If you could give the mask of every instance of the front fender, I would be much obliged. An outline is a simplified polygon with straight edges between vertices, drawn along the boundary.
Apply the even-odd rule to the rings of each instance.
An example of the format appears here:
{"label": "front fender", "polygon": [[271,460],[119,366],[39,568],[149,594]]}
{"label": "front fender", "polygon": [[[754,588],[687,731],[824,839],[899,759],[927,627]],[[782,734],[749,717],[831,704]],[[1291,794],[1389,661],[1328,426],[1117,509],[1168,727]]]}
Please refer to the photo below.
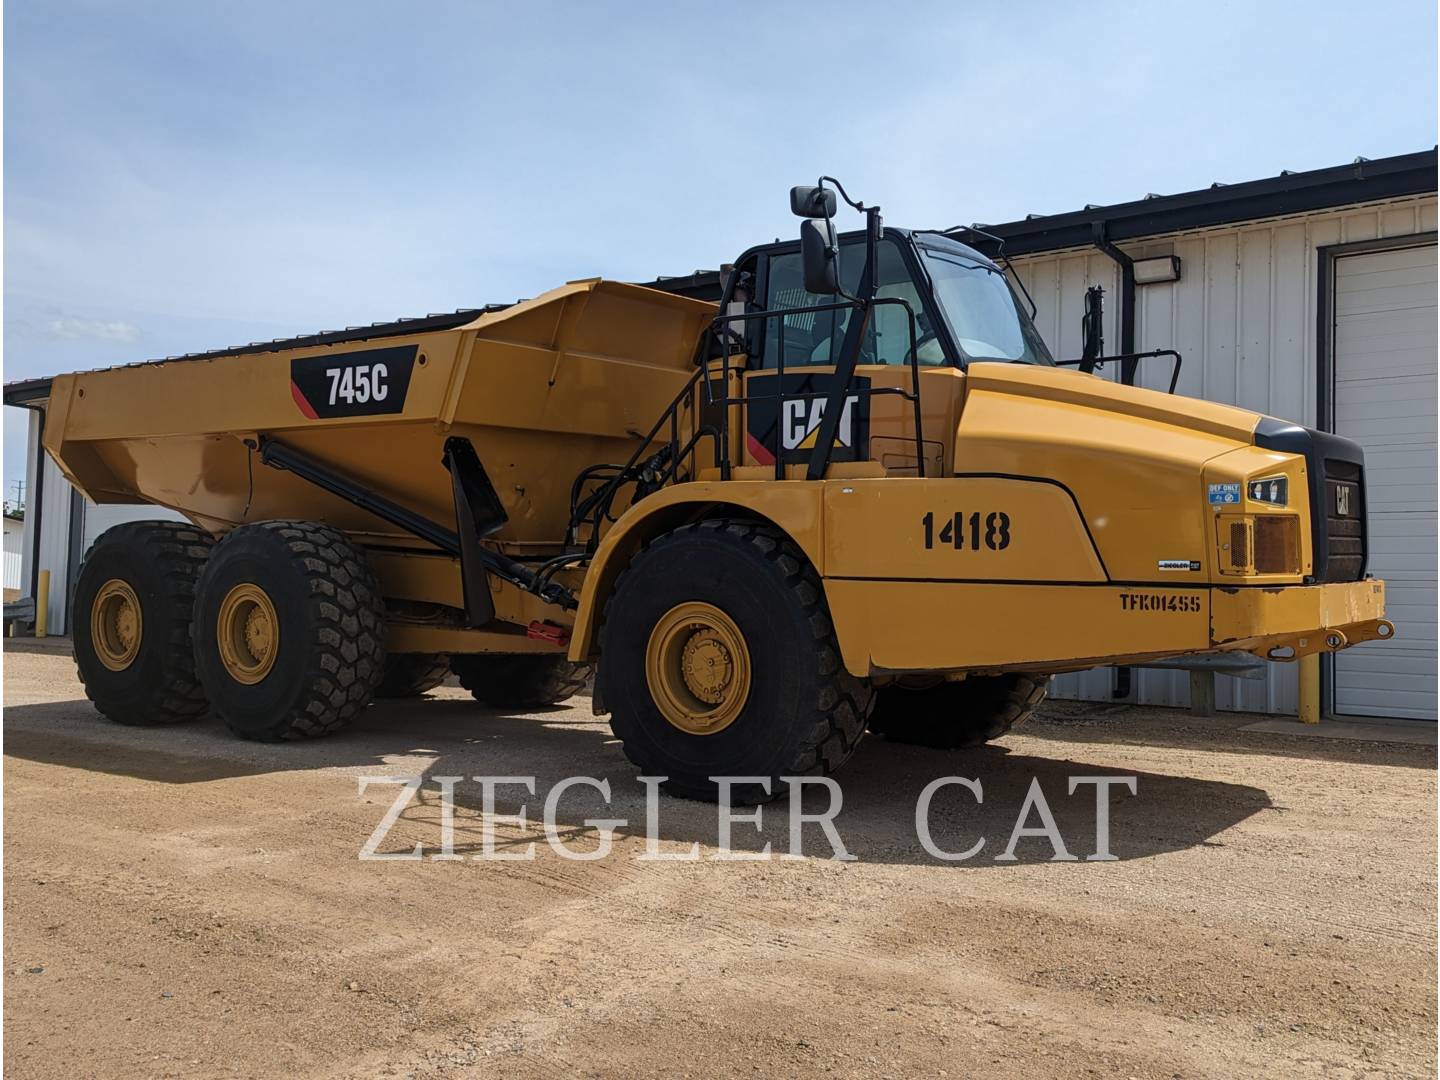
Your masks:
{"label": "front fender", "polygon": [[604,536],[585,574],[569,649],[569,659],[578,662],[594,659],[600,616],[618,578],[634,556],[652,539],[682,525],[707,518],[733,516],[765,519],[786,533],[801,549],[820,574],[824,575],[823,483],[730,480],[692,482],[665,488],[628,509]]}

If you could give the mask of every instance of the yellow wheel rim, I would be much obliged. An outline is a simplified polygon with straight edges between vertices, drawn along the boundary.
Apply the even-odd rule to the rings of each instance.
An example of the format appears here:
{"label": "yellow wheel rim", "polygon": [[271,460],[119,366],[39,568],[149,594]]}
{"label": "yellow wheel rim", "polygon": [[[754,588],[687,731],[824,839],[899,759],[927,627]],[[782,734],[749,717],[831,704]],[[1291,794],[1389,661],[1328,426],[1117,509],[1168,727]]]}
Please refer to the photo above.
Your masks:
{"label": "yellow wheel rim", "polygon": [[143,628],[143,616],[137,594],[129,583],[117,578],[106,581],[98,591],[92,604],[90,619],[91,640],[97,656],[103,665],[113,671],[123,671],[134,662],[141,644]]}
{"label": "yellow wheel rim", "polygon": [[646,652],[646,677],[652,698],[670,725],[691,735],[715,734],[732,724],[745,705],[751,685],[751,664],[745,639],[734,621],[716,606],[701,602],[686,602],[671,609],[659,621],[649,636]]}
{"label": "yellow wheel rim", "polygon": [[279,643],[279,623],[273,604],[263,589],[253,583],[241,583],[231,588],[222,602],[217,619],[217,639],[222,662],[228,674],[238,682],[249,685],[259,683],[268,675],[274,665]]}

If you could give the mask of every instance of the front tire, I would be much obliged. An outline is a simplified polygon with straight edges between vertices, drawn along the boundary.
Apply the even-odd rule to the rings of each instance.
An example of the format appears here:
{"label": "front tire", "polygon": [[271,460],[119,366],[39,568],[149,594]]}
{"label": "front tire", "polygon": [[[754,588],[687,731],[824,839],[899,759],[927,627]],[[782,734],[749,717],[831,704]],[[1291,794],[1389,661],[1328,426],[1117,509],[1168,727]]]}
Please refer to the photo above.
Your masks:
{"label": "front tire", "polygon": [[79,573],[73,603],[73,645],[79,676],[88,697],[105,717],[123,725],[146,726],[176,723],[203,716],[209,705],[197,674],[191,635],[195,589],[213,544],[211,536],[192,526],[177,522],[144,521],[118,525],[101,533],[87,553]]}
{"label": "front tire", "polygon": [[340,729],[371,701],[385,671],[383,604],[377,582],[362,552],[334,527],[307,521],[270,521],[236,528],[216,546],[199,583],[194,616],[197,669],[215,710],[237,735],[262,742],[320,736]]}
{"label": "front tire", "polygon": [[976,746],[1000,737],[1030,717],[1047,695],[1050,676],[1016,673],[985,676],[977,675],[955,682],[946,681],[925,689],[911,689],[899,683],[880,688],[869,726],[872,732],[884,735],[889,741],[943,749],[951,749]]}
{"label": "front tire", "polygon": [[765,777],[771,790],[758,783],[732,786],[730,801],[746,805],[766,801],[786,791],[782,776],[829,775],[845,762],[861,740],[872,699],[870,686],[844,669],[818,575],[795,544],[777,528],[755,522],[716,519],[680,528],[653,541],[623,573],[605,609],[597,690],[612,713],[611,725],[629,759],[647,775],[668,776],[665,789],[673,795],[716,802],[720,789],[711,776]]}

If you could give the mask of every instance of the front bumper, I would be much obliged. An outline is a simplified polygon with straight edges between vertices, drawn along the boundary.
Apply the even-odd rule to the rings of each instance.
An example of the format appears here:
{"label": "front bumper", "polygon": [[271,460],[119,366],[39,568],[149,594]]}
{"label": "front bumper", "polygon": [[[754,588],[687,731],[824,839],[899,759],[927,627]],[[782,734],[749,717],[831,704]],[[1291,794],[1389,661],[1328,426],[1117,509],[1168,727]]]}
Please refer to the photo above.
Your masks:
{"label": "front bumper", "polygon": [[1291,660],[1315,652],[1332,652],[1357,642],[1393,636],[1393,626],[1384,620],[1384,583],[1369,581],[1303,586],[1174,586],[910,581],[826,578],[825,591],[845,667],[856,676],[938,672],[1028,670],[1053,673],[1220,651],[1244,651],[1271,660]]}
{"label": "front bumper", "polygon": [[1213,648],[1222,651],[1246,651],[1271,661],[1290,661],[1313,653],[1337,651],[1360,642],[1394,637],[1394,625],[1384,618],[1385,583],[1376,579],[1308,586],[1213,588],[1211,599],[1211,632]]}

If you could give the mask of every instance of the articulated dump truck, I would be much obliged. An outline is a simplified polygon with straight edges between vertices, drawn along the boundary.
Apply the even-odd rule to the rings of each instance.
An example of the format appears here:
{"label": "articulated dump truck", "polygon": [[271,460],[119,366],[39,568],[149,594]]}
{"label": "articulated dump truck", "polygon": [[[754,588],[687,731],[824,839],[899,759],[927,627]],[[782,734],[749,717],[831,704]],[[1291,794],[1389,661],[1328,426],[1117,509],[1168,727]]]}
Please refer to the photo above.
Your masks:
{"label": "articulated dump truck", "polygon": [[[802,238],[753,248],[726,271],[719,306],[653,288],[584,279],[521,303],[54,378],[43,441],[70,481],[94,501],[168,506],[192,523],[143,522],[110,529],[90,549],[76,586],[74,644],[80,675],[98,710],[120,724],[165,724],[215,712],[241,737],[272,741],[332,733],[378,697],[424,694],[451,671],[476,699],[498,708],[533,709],[566,699],[587,685],[633,763],[683,797],[714,798],[713,776],[771,778],[738,794],[754,801],[785,790],[784,777],[833,773],[866,732],[942,748],[999,737],[1038,705],[1053,673],[1229,650],[1284,661],[1390,635],[1382,582],[1366,577],[1364,459],[1354,443],[1255,413],[1119,383],[1100,374],[1093,340],[1083,361],[1055,362],[1001,265],[951,232],[895,230],[829,179],[791,192]],[[836,234],[836,193],[865,217],[861,231]]]}

